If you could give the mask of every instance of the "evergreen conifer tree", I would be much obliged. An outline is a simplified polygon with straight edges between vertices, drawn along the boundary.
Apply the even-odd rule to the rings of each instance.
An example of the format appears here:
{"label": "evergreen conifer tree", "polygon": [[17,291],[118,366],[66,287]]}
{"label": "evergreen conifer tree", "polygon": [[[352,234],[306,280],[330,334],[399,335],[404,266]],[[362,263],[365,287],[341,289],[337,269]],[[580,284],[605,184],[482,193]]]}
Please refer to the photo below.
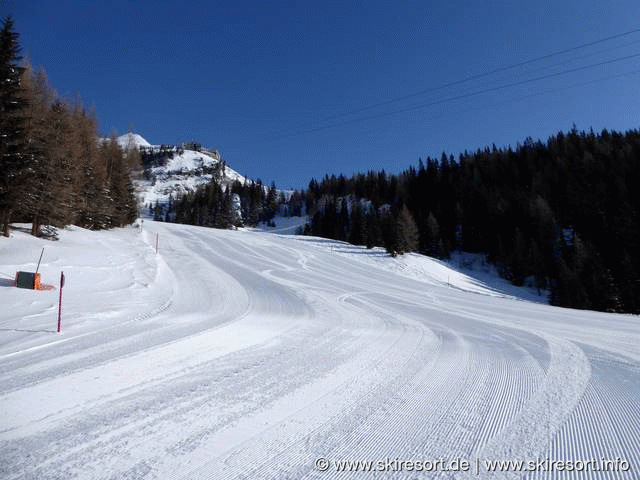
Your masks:
{"label": "evergreen conifer tree", "polygon": [[29,162],[25,135],[26,121],[25,111],[27,104],[21,88],[21,78],[23,69],[19,65],[20,58],[19,36],[13,29],[14,23],[11,17],[3,19],[3,25],[0,31],[0,180],[0,229],[5,236],[9,236],[9,224],[13,213],[16,208],[21,196],[21,186],[24,180],[28,176]]}

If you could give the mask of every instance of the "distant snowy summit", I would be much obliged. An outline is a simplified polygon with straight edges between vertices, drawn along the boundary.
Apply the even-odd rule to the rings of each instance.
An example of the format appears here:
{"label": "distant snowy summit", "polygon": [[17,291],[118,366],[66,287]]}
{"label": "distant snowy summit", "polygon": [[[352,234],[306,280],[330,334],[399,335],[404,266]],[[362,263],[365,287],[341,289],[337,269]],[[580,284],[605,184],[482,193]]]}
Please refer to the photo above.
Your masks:
{"label": "distant snowy summit", "polygon": [[130,132],[118,137],[117,141],[121,148],[126,149],[143,147],[147,148],[151,148],[152,146],[149,142],[140,135],[135,133]]}
{"label": "distant snowy summit", "polygon": [[152,145],[139,134],[130,132],[117,138],[119,145],[124,149],[137,148],[140,152],[143,169],[141,179],[135,182],[140,206],[143,212],[151,206],[158,204],[165,205],[183,195],[193,192],[199,187],[208,183],[215,178],[224,188],[237,180],[242,183],[249,180],[228,166],[217,150],[203,148],[198,142],[185,142],[178,145],[163,144],[159,145]]}
{"label": "distant snowy summit", "polygon": [[[128,150],[132,148],[152,148],[153,146],[145,139],[141,135],[130,132],[116,138],[116,141],[121,148],[125,150]],[[98,139],[98,143],[101,144],[108,143],[111,139],[111,137],[103,137]]]}

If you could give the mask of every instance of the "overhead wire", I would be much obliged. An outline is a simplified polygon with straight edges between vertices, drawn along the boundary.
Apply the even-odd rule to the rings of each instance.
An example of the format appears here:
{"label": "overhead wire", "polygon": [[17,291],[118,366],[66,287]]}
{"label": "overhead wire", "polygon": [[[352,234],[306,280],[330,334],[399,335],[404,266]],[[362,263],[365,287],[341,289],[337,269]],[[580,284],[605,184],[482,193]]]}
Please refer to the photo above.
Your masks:
{"label": "overhead wire", "polygon": [[[640,44],[640,38],[632,41],[619,44],[595,51],[557,61],[544,65],[544,70],[551,70],[557,67],[566,67],[581,60],[584,60],[614,51],[620,51],[627,47],[628,47]],[[535,68],[514,72],[519,77],[524,77],[535,74],[543,70],[542,66]],[[489,79],[482,84],[496,83],[496,81],[507,80],[514,75],[508,75],[508,76],[496,79]]]}
{"label": "overhead wire", "polygon": [[368,105],[343,113],[328,117],[320,121],[327,121],[347,116],[412,98],[429,93],[476,80],[510,70],[557,56],[589,47],[634,34],[640,33],[640,28],[623,32],[615,35],[609,36],[568,48],[505,66],[493,69],[440,85],[432,87],[408,94]]}
{"label": "overhead wire", "polygon": [[[574,83],[555,88],[543,90],[497,102],[492,102],[491,105],[487,105],[479,107],[470,107],[454,112],[457,113],[472,111],[480,111],[495,107],[497,105],[502,105],[509,104],[523,100],[536,97],[555,93],[569,89],[573,89],[602,82],[613,79],[624,77],[628,77],[640,74],[640,69],[631,70],[582,82]],[[447,111],[435,116],[430,116],[431,119],[438,119],[446,116],[451,112]]]}
{"label": "overhead wire", "polygon": [[[620,57],[534,77],[497,86],[490,87],[417,104],[412,106],[365,116],[361,116],[341,122],[326,123],[343,118],[404,101],[424,95],[467,83],[558,56],[638,33],[640,33],[640,28],[624,32],[599,39],[516,63],[486,71],[457,80],[387,100],[368,105],[343,113],[308,122],[303,125],[310,127],[291,131],[282,131],[271,136],[266,141],[291,137],[348,125],[373,119],[380,118],[471,97],[482,94],[535,82],[575,72],[626,60],[640,56],[640,53]],[[637,43],[639,41],[633,41],[622,45],[618,45],[577,57],[567,59],[562,63],[567,63],[586,58]],[[542,70],[539,68],[524,74],[530,74]],[[547,69],[556,65],[548,65],[542,68]]]}
{"label": "overhead wire", "polygon": [[413,111],[445,103],[468,98],[479,95],[505,89],[528,84],[543,80],[581,71],[630,59],[640,57],[640,53],[633,54],[564,70],[501,85],[486,88],[418,104],[409,107],[388,111],[348,120],[343,122],[329,124],[307,129],[300,130],[284,135],[275,137],[271,139],[282,139],[305,134],[313,133],[333,128],[350,125],[351,124]]}

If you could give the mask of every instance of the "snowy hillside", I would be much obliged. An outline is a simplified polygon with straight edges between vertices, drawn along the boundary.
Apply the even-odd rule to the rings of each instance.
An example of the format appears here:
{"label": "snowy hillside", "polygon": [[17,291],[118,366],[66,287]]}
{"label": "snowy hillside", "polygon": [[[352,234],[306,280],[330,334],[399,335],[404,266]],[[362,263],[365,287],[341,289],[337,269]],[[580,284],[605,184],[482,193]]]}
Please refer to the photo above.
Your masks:
{"label": "snowy hillside", "polygon": [[[44,242],[19,231],[0,241],[0,477],[4,479],[43,478],[157,478],[190,479],[423,478],[634,479],[640,466],[640,328],[639,317],[560,309],[511,298],[441,265],[406,261],[407,272],[373,252],[318,238],[285,236],[246,230],[218,230],[147,221],[142,226],[97,233],[74,228],[62,231],[58,242]],[[58,290],[30,291],[10,286],[16,270],[33,271],[42,245],[46,249],[41,268],[44,283],[56,284],[62,269],[66,274],[61,335],[55,334]],[[524,461],[527,473],[491,473],[489,461]],[[543,461],[582,462],[579,472],[543,469]],[[469,472],[443,472],[456,460],[469,463]]]}
{"label": "snowy hillside", "polygon": [[[204,173],[217,165],[220,161],[205,153],[185,149],[182,153],[177,153],[165,166],[155,167],[150,170],[154,180],[140,180],[135,183],[142,205],[153,204],[157,201],[162,204],[168,202],[170,195],[174,198],[195,190],[199,186],[211,182],[213,173]],[[229,184],[236,180],[244,183],[245,177],[225,166],[220,182],[223,186]]]}
{"label": "snowy hillside", "polygon": [[[158,152],[164,149],[170,149],[172,156],[165,165],[151,167],[149,171],[149,179],[136,180],[136,188],[141,206],[153,205],[157,202],[164,204],[169,201],[170,195],[174,198],[195,190],[199,186],[210,182],[213,176],[213,172],[218,166],[220,183],[225,186],[237,180],[244,183],[246,178],[224,164],[218,152],[205,150],[199,151],[173,146],[152,145],[138,134],[129,133],[118,137],[118,143],[124,148],[137,148],[142,147],[150,152]],[[143,212],[147,211],[143,208]]]}

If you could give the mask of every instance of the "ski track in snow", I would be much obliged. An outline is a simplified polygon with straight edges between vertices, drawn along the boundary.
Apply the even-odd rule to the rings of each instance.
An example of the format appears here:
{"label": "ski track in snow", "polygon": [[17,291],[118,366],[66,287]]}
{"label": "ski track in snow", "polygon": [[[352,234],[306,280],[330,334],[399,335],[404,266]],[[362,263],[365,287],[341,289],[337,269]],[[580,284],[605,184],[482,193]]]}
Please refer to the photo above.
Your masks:
{"label": "ski track in snow", "polygon": [[[42,270],[45,281],[64,269],[69,279],[62,335],[54,333],[57,292],[29,292],[0,286],[0,301],[9,306],[0,316],[0,478],[104,478],[247,479],[278,478],[507,478],[562,479],[640,478],[640,325],[638,317],[566,310],[499,296],[493,289],[453,274],[451,288],[441,282],[442,271],[419,278],[392,271],[379,259],[367,261],[368,251],[335,254],[337,244],[321,239],[303,239],[251,231],[223,231],[145,221],[143,233],[133,228],[97,233],[74,230],[49,247]],[[318,471],[313,464],[318,457],[335,460],[408,460],[466,459],[527,460],[539,457],[563,460],[624,459],[632,466],[629,472],[363,472]],[[0,275],[35,267],[19,261],[36,246],[25,234],[0,245]],[[160,256],[154,253],[156,233],[160,240]]]}

